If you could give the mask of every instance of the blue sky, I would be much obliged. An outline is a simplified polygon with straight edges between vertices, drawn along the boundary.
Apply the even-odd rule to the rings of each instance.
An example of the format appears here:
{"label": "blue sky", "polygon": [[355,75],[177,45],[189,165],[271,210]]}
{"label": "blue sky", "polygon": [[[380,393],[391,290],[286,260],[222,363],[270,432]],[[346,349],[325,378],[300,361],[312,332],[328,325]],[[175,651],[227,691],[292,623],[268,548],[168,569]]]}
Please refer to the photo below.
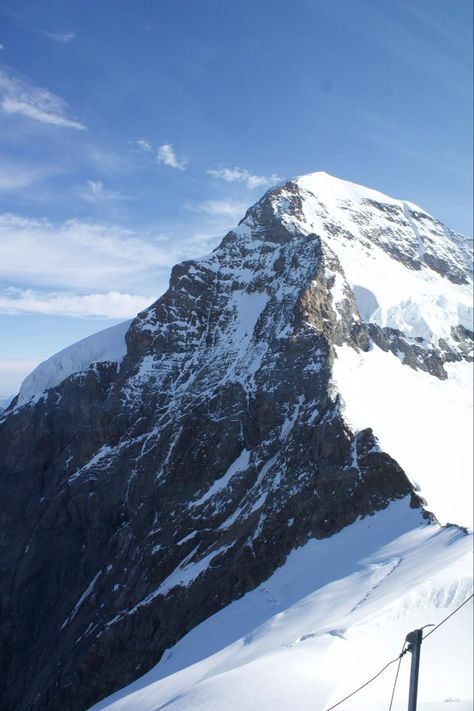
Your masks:
{"label": "blue sky", "polygon": [[165,291],[170,268],[176,261],[207,253],[274,181],[319,169],[417,203],[456,230],[472,236],[472,0],[238,0],[100,0],[2,0],[0,16],[0,397],[16,392],[21,378],[39,361],[76,340],[134,314]]}

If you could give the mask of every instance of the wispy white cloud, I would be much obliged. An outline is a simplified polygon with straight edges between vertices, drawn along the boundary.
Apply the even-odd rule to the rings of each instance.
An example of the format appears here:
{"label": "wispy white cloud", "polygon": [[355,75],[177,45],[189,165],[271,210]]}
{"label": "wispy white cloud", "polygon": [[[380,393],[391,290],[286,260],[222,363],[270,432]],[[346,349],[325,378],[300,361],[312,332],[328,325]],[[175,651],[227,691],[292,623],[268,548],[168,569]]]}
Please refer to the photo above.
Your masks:
{"label": "wispy white cloud", "polygon": [[14,162],[0,156],[0,192],[8,192],[13,191],[27,187],[38,181],[51,175],[52,171],[47,169],[35,167]]}
{"label": "wispy white cloud", "polygon": [[118,284],[125,291],[141,291],[146,283],[150,284],[157,269],[167,267],[174,263],[175,252],[150,234],[143,236],[117,226],[76,220],[55,223],[45,219],[26,218],[18,215],[2,214],[0,218],[0,231],[3,237],[0,243],[0,279],[7,283],[51,290],[71,289],[90,290],[115,290]]}
{"label": "wispy white cloud", "polygon": [[222,168],[211,168],[206,171],[209,175],[223,180],[227,182],[237,182],[245,184],[246,188],[251,189],[264,186],[271,185],[280,181],[281,179],[276,173],[269,176],[264,176],[252,174],[247,169],[243,169],[238,167],[232,168],[220,167]]}
{"label": "wispy white cloud", "polygon": [[106,187],[102,181],[98,180],[86,180],[86,186],[80,190],[80,196],[85,200],[89,202],[96,203],[113,200],[121,199],[121,195],[117,192],[111,190]]}
{"label": "wispy white cloud", "polygon": [[171,144],[165,143],[158,148],[157,153],[157,162],[173,168],[175,169],[184,170],[186,166],[186,161],[178,159],[173,147]]}
{"label": "wispy white cloud", "polygon": [[13,314],[30,314],[37,313],[49,315],[66,315],[75,317],[126,318],[132,318],[139,312],[151,304],[156,297],[151,295],[147,296],[113,291],[102,293],[74,294],[63,292],[45,292],[29,289],[10,288],[0,291],[0,313]]}
{"label": "wispy white cloud", "polygon": [[73,128],[79,130],[85,130],[85,125],[67,117],[68,106],[63,99],[43,88],[35,87],[14,76],[10,72],[0,69],[0,108],[7,114],[19,114],[40,122],[46,124],[62,127]]}
{"label": "wispy white cloud", "polygon": [[[138,310],[163,292],[168,282],[170,267],[180,260],[198,256],[212,248],[223,234],[220,223],[211,229],[197,230],[183,227],[184,237],[143,230],[138,233],[113,225],[75,220],[55,223],[45,219],[27,218],[12,214],[0,214],[0,281],[4,286],[0,309],[35,310],[45,313],[74,312],[77,304],[88,305],[90,315],[127,318],[136,306]],[[101,306],[98,294],[116,294],[118,285],[123,298],[106,296],[107,310]],[[128,296],[132,297],[130,309],[125,308]],[[49,294],[48,298],[39,298],[39,292]],[[135,301],[143,296],[144,302]]]}
{"label": "wispy white cloud", "polygon": [[0,243],[0,279],[5,286],[0,291],[0,313],[14,314],[29,313],[83,317],[126,318],[133,316],[152,302],[165,286],[170,259],[166,244],[148,236],[148,241],[125,229],[71,220],[60,224],[3,213],[0,217],[0,231],[3,237]]}
{"label": "wispy white cloud", "polygon": [[155,156],[156,162],[178,170],[183,170],[187,167],[187,162],[184,158],[179,158],[173,146],[169,143],[165,143],[160,146],[156,147],[153,144],[149,139],[141,138],[131,141],[135,152],[142,153],[149,157]]}
{"label": "wispy white cloud", "polygon": [[196,213],[195,223],[187,221],[180,226],[175,224],[171,233],[164,233],[160,227],[132,231],[116,225],[93,221],[70,220],[58,222],[12,214],[0,214],[0,285],[0,312],[17,313],[67,314],[77,316],[116,318],[127,318],[134,315],[164,292],[168,284],[170,268],[179,261],[207,254],[218,243],[229,227],[243,215],[245,205],[212,199],[192,210]]}
{"label": "wispy white cloud", "polygon": [[139,150],[145,153],[151,153],[152,151],[152,144],[148,141],[144,139],[139,139],[135,141],[135,145],[139,148]]}
{"label": "wispy white cloud", "polygon": [[233,221],[236,222],[242,218],[248,206],[248,204],[242,201],[212,199],[201,203],[194,208],[191,209],[214,218],[228,218]]}
{"label": "wispy white cloud", "polygon": [[72,32],[66,33],[57,32],[42,31],[42,35],[43,34],[50,39],[59,43],[66,44],[70,43],[74,39],[76,35]]}

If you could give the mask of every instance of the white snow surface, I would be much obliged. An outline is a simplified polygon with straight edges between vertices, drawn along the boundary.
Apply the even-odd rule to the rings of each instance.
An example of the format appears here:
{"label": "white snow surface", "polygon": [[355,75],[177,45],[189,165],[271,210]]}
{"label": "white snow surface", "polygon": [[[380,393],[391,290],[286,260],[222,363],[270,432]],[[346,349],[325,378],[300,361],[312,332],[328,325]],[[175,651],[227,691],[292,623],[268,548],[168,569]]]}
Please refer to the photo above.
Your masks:
{"label": "white snow surface", "polygon": [[445,364],[449,379],[441,380],[423,371],[416,371],[406,366],[392,352],[384,352],[375,345],[367,352],[357,352],[349,346],[337,347],[333,371],[333,381],[344,402],[344,414],[355,433],[371,426],[383,451],[387,452],[398,462],[426,500],[428,509],[433,512],[441,523],[453,523],[473,528],[473,371],[472,364],[464,361]]}
{"label": "white snow surface", "polygon": [[[340,261],[349,284],[354,289],[357,303],[363,319],[403,331],[408,338],[422,338],[429,344],[437,345],[441,339],[451,342],[451,327],[461,325],[473,331],[472,280],[472,260],[468,240],[450,231],[415,204],[389,197],[377,191],[318,172],[296,179],[303,201],[303,219],[291,215],[284,217],[287,224],[306,234],[317,233],[336,254]],[[469,284],[455,284],[425,265],[419,270],[407,268],[401,261],[392,257],[384,248],[392,245],[413,259],[422,258],[427,248],[433,253],[460,267],[469,279]],[[396,210],[395,221],[383,211],[372,206],[368,201]]]}
{"label": "white snow surface", "polygon": [[388,196],[374,189],[349,181],[335,177],[323,171],[319,171],[299,176],[296,180],[299,186],[312,193],[317,198],[319,202],[324,203],[330,212],[340,212],[341,204],[353,203],[357,205],[368,199],[382,203],[394,205],[401,207],[405,204],[418,211],[425,212],[420,207],[413,203],[409,203],[405,201]]}
{"label": "white snow surface", "polygon": [[[290,554],[286,562],[265,583],[200,624],[163,655],[159,664],[132,684],[92,707],[94,711],[233,711],[270,709],[274,711],[323,711],[366,681],[400,653],[407,633],[428,624],[437,624],[472,594],[472,537],[455,527],[442,528],[422,521],[419,511],[411,509],[405,499],[344,529],[339,535],[320,541],[314,539]],[[472,708],[472,602],[468,603],[423,643],[418,707],[420,711],[465,711]],[[341,707],[350,711],[385,711],[388,707],[396,669],[396,664]],[[393,710],[407,709],[409,654],[403,658]]]}
{"label": "white snow surface", "polygon": [[130,325],[131,319],[101,331],[79,341],[64,349],[38,365],[24,380],[20,389],[17,406],[21,406],[29,402],[32,398],[36,398],[49,389],[57,386],[71,375],[84,371],[92,364],[98,362],[119,362],[126,353],[125,335]]}
{"label": "white snow surface", "polygon": [[195,507],[201,505],[211,498],[217,493],[227,487],[230,481],[235,474],[247,468],[249,464],[250,452],[244,448],[241,453],[233,463],[229,467],[225,474],[214,482],[204,494],[197,500],[190,503],[190,506]]}

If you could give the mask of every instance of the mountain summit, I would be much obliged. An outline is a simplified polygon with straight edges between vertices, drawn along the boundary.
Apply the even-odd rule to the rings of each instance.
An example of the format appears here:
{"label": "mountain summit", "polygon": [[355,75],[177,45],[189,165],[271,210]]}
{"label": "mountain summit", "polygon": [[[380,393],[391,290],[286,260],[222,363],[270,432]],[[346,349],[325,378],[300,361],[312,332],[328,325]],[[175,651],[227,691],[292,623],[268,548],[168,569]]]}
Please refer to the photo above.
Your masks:
{"label": "mountain summit", "polygon": [[469,388],[472,354],[471,259],[467,241],[416,206],[320,172],[282,183],[265,194],[209,256],[174,266],[168,291],[130,323],[84,340],[43,363],[25,381],[18,396],[0,418],[0,496],[4,504],[1,525],[2,666],[0,684],[6,711],[83,709],[143,674],[195,626],[264,583],[302,547],[333,541],[366,517],[387,515],[413,529],[441,530],[435,520],[471,526],[468,486],[470,479]]}

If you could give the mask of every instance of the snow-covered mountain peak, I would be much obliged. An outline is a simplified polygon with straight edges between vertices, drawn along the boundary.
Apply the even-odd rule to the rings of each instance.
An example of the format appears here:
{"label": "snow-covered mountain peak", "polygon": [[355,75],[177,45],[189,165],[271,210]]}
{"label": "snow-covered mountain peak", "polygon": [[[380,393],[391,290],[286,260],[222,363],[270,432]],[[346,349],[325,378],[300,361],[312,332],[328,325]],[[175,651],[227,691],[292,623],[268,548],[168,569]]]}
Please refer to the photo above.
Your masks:
{"label": "snow-covered mountain peak", "polygon": [[[375,553],[363,570],[357,569],[362,541],[377,541],[387,527],[397,538],[410,528],[420,543],[429,521],[438,541],[438,525],[424,507],[440,521],[472,526],[472,487],[470,321],[471,297],[464,241],[417,207],[316,173],[283,183],[267,192],[209,256],[175,265],[167,292],[134,319],[127,331],[125,324],[74,346],[41,366],[23,387],[24,405],[11,408],[0,416],[0,498],[4,503],[0,529],[0,589],[8,625],[0,626],[0,648],[8,650],[0,679],[5,710],[80,711],[150,668],[162,654],[204,619],[263,584],[297,550],[306,548],[324,587],[332,556],[316,560],[317,551],[347,552],[353,543],[359,551],[332,581],[345,592],[336,618],[324,623],[325,614],[286,629],[277,646],[324,637],[323,646],[360,621],[359,612],[373,610],[374,592],[386,577],[389,604],[396,579],[399,591],[418,582],[418,564],[405,566],[411,551],[396,541]],[[431,589],[438,600],[450,589],[452,574]],[[439,563],[455,554],[449,544],[438,549]],[[466,589],[463,573],[456,585],[460,601]],[[353,524],[362,535],[338,537]],[[430,543],[422,560],[432,561]],[[404,518],[408,529],[392,528]],[[244,657],[254,646],[243,641]],[[261,600],[273,606],[273,592]]]}
{"label": "snow-covered mountain peak", "polygon": [[466,284],[472,281],[472,247],[467,239],[449,229],[416,204],[403,200],[390,197],[376,190],[334,177],[324,172],[315,172],[281,183],[267,192],[264,197],[249,210],[240,225],[275,239],[275,235],[262,228],[271,227],[275,221],[280,221],[292,235],[315,234],[323,238],[356,241],[366,249],[380,248],[412,270],[428,269],[456,284]]}
{"label": "snow-covered mountain peak", "polygon": [[315,196],[320,201],[328,206],[335,205],[342,202],[358,204],[371,200],[382,204],[395,205],[399,207],[406,205],[413,209],[426,214],[424,210],[413,203],[391,197],[377,190],[349,181],[333,176],[323,171],[319,171],[297,177],[294,181],[297,185]]}
{"label": "snow-covered mountain peak", "polygon": [[[234,323],[253,323],[252,332],[273,303],[284,303],[276,318],[266,317],[266,328],[289,334],[295,332],[291,314],[308,291],[312,293],[317,285],[328,293],[340,326],[344,321],[342,310],[350,311],[351,320],[397,331],[409,342],[424,350],[438,348],[452,358],[469,352],[469,335],[473,328],[471,259],[472,246],[466,239],[447,228],[414,203],[389,197],[380,192],[319,171],[274,185],[248,212],[239,225],[228,234],[209,257],[184,263],[174,268],[168,292],[136,318],[127,339],[129,351],[133,352],[158,339],[168,349],[179,338],[183,352],[201,339],[208,316],[195,308],[193,325],[176,314],[193,306],[203,284],[211,281],[220,285],[221,322],[230,303]],[[119,361],[126,353],[124,337],[128,327],[120,325],[72,346],[41,364],[23,383],[17,403],[22,405],[72,374],[83,371],[94,361]],[[234,351],[246,357],[241,339],[242,327],[222,331],[222,345],[230,354]]]}
{"label": "snow-covered mountain peak", "polygon": [[473,331],[472,292],[472,244],[465,238],[446,227],[414,203],[389,197],[375,190],[339,179],[322,172],[316,172],[288,181],[268,191],[264,197],[248,211],[236,233],[255,249],[255,240],[282,244],[311,237],[320,241],[327,252],[336,255],[355,296],[362,320],[401,331],[407,338],[418,341],[424,347],[446,347],[457,352],[464,331]]}

